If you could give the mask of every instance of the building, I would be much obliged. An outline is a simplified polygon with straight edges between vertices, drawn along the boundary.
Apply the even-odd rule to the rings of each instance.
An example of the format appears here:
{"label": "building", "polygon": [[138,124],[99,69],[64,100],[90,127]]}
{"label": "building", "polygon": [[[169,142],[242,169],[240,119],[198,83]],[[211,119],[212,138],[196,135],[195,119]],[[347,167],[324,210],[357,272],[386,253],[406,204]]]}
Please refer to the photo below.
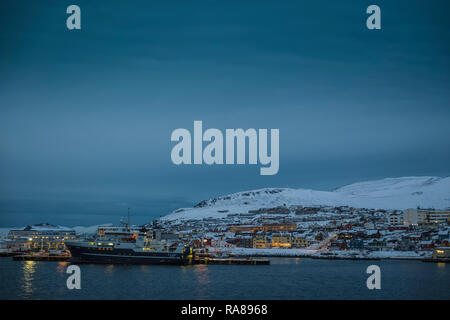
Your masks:
{"label": "building", "polygon": [[431,224],[438,224],[448,222],[450,221],[450,211],[439,210],[431,209],[407,209],[403,211],[403,216],[404,224],[408,225]]}
{"label": "building", "polygon": [[367,222],[364,224],[364,228],[368,230],[376,229],[375,228],[375,223],[371,222]]}
{"label": "building", "polygon": [[439,241],[442,241],[449,238],[449,231],[447,230],[442,230],[438,232],[438,237]]}
{"label": "building", "polygon": [[363,249],[364,247],[364,241],[361,239],[352,239],[347,241],[347,245],[349,249]]}
{"label": "building", "polygon": [[388,217],[388,223],[391,225],[402,225],[404,221],[404,215],[396,212],[392,212]]}
{"label": "building", "polygon": [[427,211],[425,214],[425,222],[428,223],[432,224],[449,223],[450,221],[450,211],[437,210],[433,210],[431,211]]}
{"label": "building", "polygon": [[381,240],[373,239],[368,242],[365,247],[367,249],[377,251],[385,250],[387,248],[387,244],[385,240]]}
{"label": "building", "polygon": [[438,247],[433,250],[433,258],[436,259],[450,259],[450,247]]}
{"label": "building", "polygon": [[427,250],[434,249],[435,246],[434,245],[433,241],[429,240],[430,241],[421,241],[419,244],[421,249],[423,250]]}
{"label": "building", "polygon": [[262,226],[252,225],[240,225],[238,226],[231,226],[230,228],[230,232],[238,233],[241,232],[255,232],[262,231],[264,228]]}
{"label": "building", "polygon": [[400,240],[397,243],[396,250],[403,251],[412,251],[416,249],[416,244],[409,239],[405,238]]}
{"label": "building", "polygon": [[236,246],[238,247],[249,248],[253,248],[253,238],[250,236],[241,236],[236,238]]}
{"label": "building", "polygon": [[405,231],[409,229],[409,226],[403,225],[393,225],[391,226],[390,226],[388,230],[391,232],[393,231],[397,231],[401,230]]}
{"label": "building", "polygon": [[291,243],[292,247],[299,248],[308,247],[310,244],[308,239],[304,237],[298,236],[293,236],[291,239]]}
{"label": "building", "polygon": [[297,227],[296,223],[277,223],[275,224],[267,224],[263,225],[263,230],[266,232],[290,232],[295,231]]}
{"label": "building", "polygon": [[281,232],[280,233],[276,233],[272,234],[272,240],[271,245],[272,243],[272,247],[290,248],[292,245],[291,240],[291,236],[289,233]]}
{"label": "building", "polygon": [[267,242],[267,238],[266,234],[262,232],[257,232],[253,237],[253,248],[265,248],[269,246],[269,245]]}
{"label": "building", "polygon": [[423,224],[424,222],[424,216],[420,213],[418,209],[407,209],[403,211],[403,218],[404,222],[402,222],[406,225],[416,225]]}
{"label": "building", "polygon": [[346,250],[348,248],[345,240],[331,240],[329,246],[327,247],[331,250]]}

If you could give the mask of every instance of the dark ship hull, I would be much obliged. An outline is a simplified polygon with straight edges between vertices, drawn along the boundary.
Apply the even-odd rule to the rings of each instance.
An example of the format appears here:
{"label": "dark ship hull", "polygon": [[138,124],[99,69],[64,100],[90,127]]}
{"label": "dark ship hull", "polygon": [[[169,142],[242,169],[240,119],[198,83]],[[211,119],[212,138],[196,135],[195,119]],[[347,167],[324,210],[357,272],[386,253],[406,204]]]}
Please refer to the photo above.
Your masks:
{"label": "dark ship hull", "polygon": [[137,252],[131,249],[122,249],[102,250],[102,248],[95,248],[66,244],[72,256],[71,261],[79,263],[121,264],[136,264],[147,265],[151,264],[162,265],[185,265],[189,263],[189,259],[185,254],[166,252]]}

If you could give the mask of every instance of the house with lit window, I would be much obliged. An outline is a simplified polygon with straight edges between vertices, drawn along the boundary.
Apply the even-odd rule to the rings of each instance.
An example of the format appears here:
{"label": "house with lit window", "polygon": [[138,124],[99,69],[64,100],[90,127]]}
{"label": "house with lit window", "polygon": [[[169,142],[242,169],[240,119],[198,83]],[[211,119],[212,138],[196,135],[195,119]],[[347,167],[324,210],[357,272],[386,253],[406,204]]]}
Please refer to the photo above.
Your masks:
{"label": "house with lit window", "polygon": [[446,261],[450,260],[450,247],[438,247],[433,250],[433,259],[449,259]]}
{"label": "house with lit window", "polygon": [[434,249],[435,245],[434,245],[433,241],[429,240],[427,241],[421,241],[419,244],[421,249],[424,250],[429,250]]}
{"label": "house with lit window", "polygon": [[253,248],[253,240],[252,236],[248,235],[241,235],[237,237],[236,238],[236,246],[238,247],[249,248]]}
{"label": "house with lit window", "polygon": [[296,230],[297,226],[297,224],[292,222],[293,223],[281,223],[267,224],[263,225],[263,230],[266,232],[291,232]]}
{"label": "house with lit window", "polygon": [[376,239],[372,239],[365,244],[365,248],[369,250],[378,251],[384,250],[387,248],[387,244],[385,240],[384,239],[380,240]]}
{"label": "house with lit window", "polygon": [[306,237],[298,235],[299,234],[294,234],[291,239],[291,243],[292,247],[297,248],[301,248],[308,247],[310,244],[309,240]]}
{"label": "house with lit window", "polygon": [[403,214],[404,224],[409,225],[437,224],[446,223],[450,222],[450,211],[446,210],[426,209],[421,209],[408,209],[404,210]]}
{"label": "house with lit window", "polygon": [[291,234],[286,232],[281,232],[277,233],[273,233],[272,236],[272,241],[271,243],[273,248],[290,248],[292,245],[291,241],[292,239]]}
{"label": "house with lit window", "polygon": [[257,233],[253,235],[253,248],[263,248],[270,247],[270,243],[267,243],[267,237],[265,233],[263,232],[257,232]]}

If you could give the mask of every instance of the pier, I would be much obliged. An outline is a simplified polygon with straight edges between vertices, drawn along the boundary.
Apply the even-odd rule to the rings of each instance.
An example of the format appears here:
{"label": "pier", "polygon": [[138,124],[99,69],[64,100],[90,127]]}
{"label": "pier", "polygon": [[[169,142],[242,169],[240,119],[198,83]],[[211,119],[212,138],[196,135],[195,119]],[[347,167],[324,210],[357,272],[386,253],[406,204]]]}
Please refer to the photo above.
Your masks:
{"label": "pier", "polygon": [[262,258],[263,259],[257,258],[219,258],[205,257],[202,257],[192,260],[192,264],[208,264],[231,265],[270,265],[270,261],[271,260]]}
{"label": "pier", "polygon": [[422,259],[423,262],[441,263],[450,263],[450,258],[425,258],[427,259]]}

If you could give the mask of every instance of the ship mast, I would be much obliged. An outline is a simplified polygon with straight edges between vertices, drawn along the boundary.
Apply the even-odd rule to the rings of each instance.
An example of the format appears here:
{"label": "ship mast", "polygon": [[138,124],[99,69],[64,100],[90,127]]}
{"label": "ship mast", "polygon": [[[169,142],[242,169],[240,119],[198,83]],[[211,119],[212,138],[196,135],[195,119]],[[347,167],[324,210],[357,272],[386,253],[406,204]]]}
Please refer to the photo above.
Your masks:
{"label": "ship mast", "polygon": [[130,231],[130,208],[128,208],[128,219],[127,223],[128,231]]}

